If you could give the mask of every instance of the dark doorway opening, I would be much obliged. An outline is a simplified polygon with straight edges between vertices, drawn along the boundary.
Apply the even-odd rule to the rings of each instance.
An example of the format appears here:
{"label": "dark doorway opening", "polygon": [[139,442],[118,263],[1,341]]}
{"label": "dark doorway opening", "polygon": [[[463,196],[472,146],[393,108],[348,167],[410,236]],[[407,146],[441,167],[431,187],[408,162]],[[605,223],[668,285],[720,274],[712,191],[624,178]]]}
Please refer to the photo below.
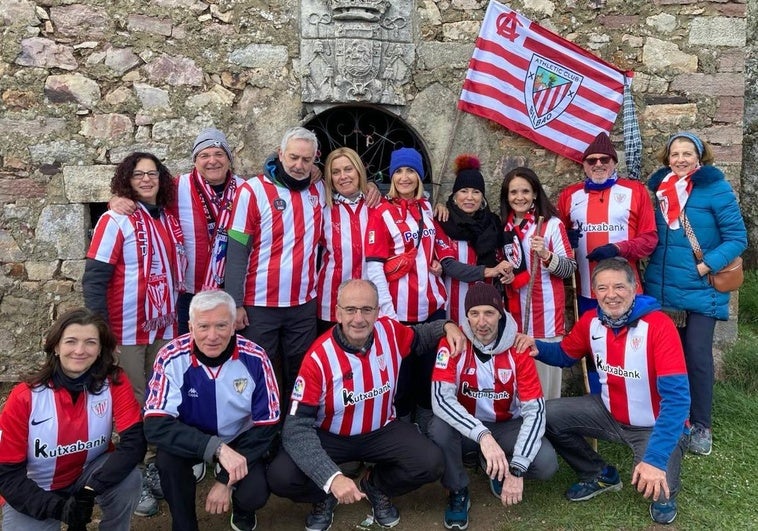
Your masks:
{"label": "dark doorway opening", "polygon": [[389,171],[390,155],[392,151],[401,147],[412,147],[421,153],[424,165],[424,184],[426,191],[431,193],[432,171],[422,140],[414,130],[401,118],[383,109],[370,105],[339,105],[331,108],[313,117],[303,126],[315,132],[318,138],[321,154],[320,159],[322,163],[331,151],[340,147],[347,147],[357,151],[366,167],[369,181],[374,181],[383,193],[389,189],[390,179]]}

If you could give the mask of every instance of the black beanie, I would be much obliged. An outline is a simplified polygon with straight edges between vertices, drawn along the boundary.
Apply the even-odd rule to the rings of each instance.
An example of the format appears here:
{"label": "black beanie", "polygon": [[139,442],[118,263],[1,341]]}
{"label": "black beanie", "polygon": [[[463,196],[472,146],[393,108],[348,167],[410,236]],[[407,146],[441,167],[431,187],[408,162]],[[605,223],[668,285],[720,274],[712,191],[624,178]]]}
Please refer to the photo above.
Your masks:
{"label": "black beanie", "polygon": [[478,282],[469,288],[466,294],[464,302],[464,306],[466,314],[473,307],[481,305],[488,305],[494,307],[502,315],[504,315],[504,311],[502,297],[495,287],[491,284],[483,282]]}
{"label": "black beanie", "polygon": [[480,171],[480,162],[476,156],[468,154],[463,154],[456,157],[454,164],[456,172],[456,178],[452,190],[453,194],[464,188],[472,188],[478,190],[483,194],[485,193],[485,186],[483,177]]}

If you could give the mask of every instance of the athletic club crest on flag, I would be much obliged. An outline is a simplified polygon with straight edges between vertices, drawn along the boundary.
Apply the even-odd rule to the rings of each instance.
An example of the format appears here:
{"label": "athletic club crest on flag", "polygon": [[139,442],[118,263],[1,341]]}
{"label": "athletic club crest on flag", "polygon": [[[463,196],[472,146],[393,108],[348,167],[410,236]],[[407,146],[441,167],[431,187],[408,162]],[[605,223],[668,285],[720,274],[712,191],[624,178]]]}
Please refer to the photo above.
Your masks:
{"label": "athletic club crest on flag", "polygon": [[[577,45],[544,28],[499,2],[491,1],[482,24],[458,104],[459,109],[491,120],[564,157],[581,163],[582,154],[598,133],[611,131],[623,102],[625,110],[625,148],[632,140],[641,142],[630,89],[633,72],[625,72]],[[631,124],[627,138],[627,115]],[[630,94],[627,103],[624,94]],[[631,166],[627,156],[627,166]]]}
{"label": "athletic club crest on flag", "polygon": [[537,129],[549,123],[561,115],[573,100],[583,80],[583,76],[554,62],[535,54],[531,59],[524,86],[524,93],[527,110],[533,128]]}

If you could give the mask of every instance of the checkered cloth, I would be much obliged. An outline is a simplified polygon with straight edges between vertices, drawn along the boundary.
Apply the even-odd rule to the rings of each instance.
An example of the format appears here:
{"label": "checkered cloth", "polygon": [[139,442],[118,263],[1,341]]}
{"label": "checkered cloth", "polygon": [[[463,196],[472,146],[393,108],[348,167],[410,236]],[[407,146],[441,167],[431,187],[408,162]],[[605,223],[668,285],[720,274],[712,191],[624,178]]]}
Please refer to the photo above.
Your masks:
{"label": "checkered cloth", "polygon": [[632,77],[628,75],[625,79],[623,106],[623,123],[624,139],[627,174],[630,179],[639,179],[641,175],[641,164],[642,142],[636,111],[631,89]]}

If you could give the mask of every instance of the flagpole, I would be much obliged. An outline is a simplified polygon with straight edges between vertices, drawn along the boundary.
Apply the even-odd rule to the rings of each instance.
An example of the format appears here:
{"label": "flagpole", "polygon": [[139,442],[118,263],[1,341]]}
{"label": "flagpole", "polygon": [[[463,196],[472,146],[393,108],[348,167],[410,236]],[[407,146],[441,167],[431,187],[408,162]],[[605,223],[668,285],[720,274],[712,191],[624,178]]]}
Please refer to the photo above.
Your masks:
{"label": "flagpole", "polygon": [[[442,178],[445,170],[448,166],[453,145],[456,136],[457,130],[460,120],[461,112],[456,103],[456,113],[453,124],[452,129],[445,153],[442,165],[439,169],[439,172],[434,175],[439,175],[438,182],[433,181],[433,185],[437,187],[432,192],[436,194],[441,186]],[[434,199],[438,202],[438,198],[435,195]]]}

